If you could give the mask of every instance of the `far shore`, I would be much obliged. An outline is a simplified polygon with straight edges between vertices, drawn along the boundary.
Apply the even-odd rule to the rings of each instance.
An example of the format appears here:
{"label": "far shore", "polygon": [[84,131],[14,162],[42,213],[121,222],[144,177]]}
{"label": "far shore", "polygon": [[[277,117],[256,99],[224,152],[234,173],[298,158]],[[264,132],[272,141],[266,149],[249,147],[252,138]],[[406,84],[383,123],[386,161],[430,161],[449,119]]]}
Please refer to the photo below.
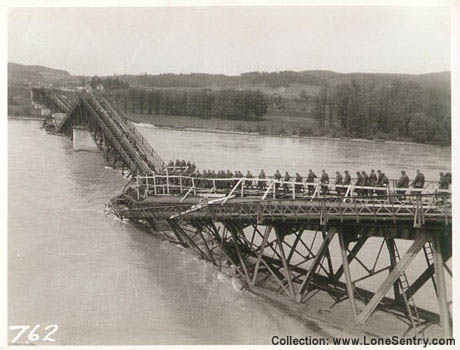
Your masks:
{"label": "far shore", "polygon": [[8,119],[25,120],[43,121],[45,118],[46,117],[30,116],[16,116],[8,115]]}
{"label": "far shore", "polygon": [[420,143],[408,141],[385,140],[365,139],[361,138],[343,137],[317,136],[305,136],[259,132],[236,131],[232,130],[226,130],[207,127],[193,127],[183,126],[165,125],[162,123],[156,123],[153,121],[144,120],[140,121],[135,118],[129,118],[134,124],[140,125],[153,126],[160,129],[181,131],[196,132],[220,134],[232,134],[253,136],[258,137],[258,136],[283,138],[321,140],[346,141],[378,143],[383,143],[407,145],[427,145],[443,147],[450,147],[452,146],[430,144],[426,143]]}
{"label": "far shore", "polygon": [[[262,132],[249,129],[250,131],[231,130],[237,125],[243,125],[243,130],[247,130],[246,126],[253,123],[256,128],[259,122],[248,122],[236,120],[229,120],[201,119],[197,117],[173,116],[165,116],[130,114],[126,113],[125,116],[131,121],[139,125],[148,125],[167,130],[173,130],[195,132],[203,132],[219,134],[231,134],[270,137],[299,139],[347,141],[347,140],[359,142],[385,143],[407,145],[422,145],[422,144],[441,147],[451,147],[451,145],[441,145],[408,141],[394,140],[368,139],[360,138],[305,135],[271,132],[264,131]],[[311,120],[303,120],[296,117],[287,118],[286,122],[281,125],[288,130],[299,127],[300,122],[301,123],[311,128],[312,124]],[[8,115],[8,119],[42,121],[46,118],[42,116],[36,115],[24,116]],[[281,119],[277,116],[268,116],[268,123],[274,125],[278,125]],[[179,125],[171,125],[171,119],[176,119]]]}

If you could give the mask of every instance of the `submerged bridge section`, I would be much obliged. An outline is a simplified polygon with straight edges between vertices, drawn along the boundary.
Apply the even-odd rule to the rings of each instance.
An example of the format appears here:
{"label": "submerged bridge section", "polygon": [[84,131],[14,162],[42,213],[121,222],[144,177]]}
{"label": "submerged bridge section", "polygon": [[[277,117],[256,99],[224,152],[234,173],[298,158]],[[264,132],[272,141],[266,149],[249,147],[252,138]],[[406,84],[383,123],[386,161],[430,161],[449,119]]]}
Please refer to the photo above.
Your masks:
{"label": "submerged bridge section", "polygon": [[[439,188],[436,182],[426,182],[424,188],[397,188],[394,180],[384,187],[344,185],[331,183],[285,181],[272,178],[206,178],[193,176],[187,169],[165,166],[161,159],[132,124],[126,121],[118,110],[103,97],[82,92],[76,98],[56,131],[73,138],[74,128],[86,128],[112,165],[128,168],[133,176],[121,195],[111,199],[110,206],[117,216],[163,233],[170,241],[195,250],[198,255],[213,264],[222,272],[236,274],[248,289],[272,297],[283,297],[295,303],[314,303],[317,292],[329,295],[336,305],[346,301],[357,326],[366,327],[382,311],[393,314],[406,326],[401,335],[420,335],[439,325],[443,336],[452,336],[452,318],[447,293],[452,276],[448,262],[452,254],[452,202],[450,189]],[[419,293],[430,289],[437,300],[437,310],[415,304],[426,299]]]}

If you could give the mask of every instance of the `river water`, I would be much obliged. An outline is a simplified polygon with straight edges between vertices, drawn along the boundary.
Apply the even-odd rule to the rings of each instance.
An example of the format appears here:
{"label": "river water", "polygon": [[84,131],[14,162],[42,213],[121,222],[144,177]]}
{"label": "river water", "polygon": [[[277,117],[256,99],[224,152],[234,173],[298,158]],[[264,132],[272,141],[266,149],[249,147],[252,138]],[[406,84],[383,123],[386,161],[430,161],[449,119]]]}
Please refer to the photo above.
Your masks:
{"label": "river water", "polygon": [[[105,212],[105,205],[111,197],[119,193],[126,181],[118,172],[105,167],[100,153],[72,152],[71,142],[59,136],[49,135],[40,130],[40,122],[9,119],[8,176],[8,307],[9,325],[40,325],[41,329],[53,323],[60,327],[53,335],[56,344],[269,344],[272,335],[326,336],[329,331],[327,326],[301,320],[267,301],[235,289],[230,281],[218,279],[214,267],[199,260],[190,252],[164,242],[158,237],[116,219]],[[412,175],[417,167],[423,169],[427,178],[435,180],[439,171],[450,169],[450,148],[421,145],[297,139],[165,130],[142,126],[141,130],[164,159],[193,159],[199,168],[252,170],[253,174],[263,168],[268,174],[275,170],[306,173],[308,169],[328,169],[330,174],[336,169],[357,169],[381,168],[394,178],[403,167]],[[17,343],[27,344],[24,335]],[[10,342],[17,332],[10,332]]]}
{"label": "river water", "polygon": [[273,175],[277,168],[283,175],[286,170],[293,176],[297,171],[305,177],[311,168],[318,176],[323,168],[328,171],[330,178],[335,178],[335,171],[349,170],[353,178],[357,170],[365,170],[368,174],[371,169],[382,169],[391,180],[399,178],[401,170],[406,170],[409,177],[414,179],[416,170],[420,168],[425,176],[426,180],[438,180],[440,171],[451,171],[451,147],[442,147],[422,144],[349,140],[324,139],[316,138],[289,138],[243,134],[233,134],[159,129],[153,126],[141,124],[140,129],[146,138],[166,161],[173,160],[177,158],[194,161],[200,170],[207,169],[241,170],[244,175],[249,169],[255,177],[264,168],[266,175]]}

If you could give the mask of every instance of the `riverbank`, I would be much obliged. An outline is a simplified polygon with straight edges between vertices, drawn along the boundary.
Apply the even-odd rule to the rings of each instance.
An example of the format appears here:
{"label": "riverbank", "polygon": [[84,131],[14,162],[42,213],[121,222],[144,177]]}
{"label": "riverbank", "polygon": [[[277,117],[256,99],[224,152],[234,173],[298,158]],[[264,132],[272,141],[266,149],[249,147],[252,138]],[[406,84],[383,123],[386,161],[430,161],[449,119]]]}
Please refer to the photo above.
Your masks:
{"label": "riverbank", "polygon": [[42,121],[46,118],[45,117],[35,116],[20,116],[8,115],[8,119],[23,120],[27,120]]}
{"label": "riverbank", "polygon": [[309,118],[305,118],[267,115],[265,121],[251,121],[229,120],[214,118],[204,118],[185,116],[150,115],[125,113],[129,120],[135,123],[143,125],[152,125],[159,128],[168,130],[181,130],[195,132],[205,132],[219,134],[240,134],[258,136],[265,136],[285,138],[304,139],[337,140],[347,140],[361,142],[378,143],[403,144],[421,144],[408,140],[391,140],[375,139],[355,138],[335,135],[336,130],[331,130],[327,133],[321,132],[316,127],[316,120]]}
{"label": "riverbank", "polygon": [[288,116],[272,115],[267,115],[261,120],[250,121],[240,120],[234,120],[218,118],[210,118],[186,116],[152,115],[127,113],[128,118],[134,122],[152,124],[156,126],[178,129],[202,129],[225,132],[238,132],[288,136],[301,134],[315,136],[316,121],[314,119]]}

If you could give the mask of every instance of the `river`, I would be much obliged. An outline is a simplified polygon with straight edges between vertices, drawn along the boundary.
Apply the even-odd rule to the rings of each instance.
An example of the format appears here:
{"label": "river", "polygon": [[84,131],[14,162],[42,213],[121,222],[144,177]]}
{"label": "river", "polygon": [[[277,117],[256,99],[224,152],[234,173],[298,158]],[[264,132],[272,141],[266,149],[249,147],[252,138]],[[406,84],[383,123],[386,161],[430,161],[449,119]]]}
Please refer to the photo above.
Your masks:
{"label": "river", "polygon": [[177,158],[194,161],[200,170],[208,169],[239,170],[245,174],[248,169],[256,176],[264,168],[266,175],[273,175],[277,168],[283,175],[286,170],[292,175],[298,172],[305,177],[311,168],[318,176],[324,168],[331,178],[335,178],[335,171],[349,170],[352,177],[360,170],[381,169],[391,179],[399,179],[401,170],[406,170],[409,177],[413,180],[417,169],[423,170],[426,180],[438,180],[440,171],[451,171],[451,148],[415,143],[378,142],[362,140],[346,140],[311,138],[288,138],[247,134],[234,134],[161,129],[141,123],[140,128],[146,138],[166,161]]}
{"label": "river", "polygon": [[[8,309],[9,325],[59,325],[53,336],[57,344],[91,345],[134,344],[269,344],[272,335],[324,336],[332,332],[328,325],[305,321],[268,302],[249,293],[235,290],[231,281],[218,279],[214,267],[197,259],[194,254],[108,215],[104,209],[109,199],[119,193],[126,181],[118,172],[105,167],[100,153],[72,152],[71,142],[59,136],[49,135],[40,130],[40,122],[8,119],[8,164]],[[268,175],[276,170],[305,173],[311,168],[317,171],[328,169],[330,174],[337,169],[384,169],[390,177],[395,177],[403,167],[412,177],[416,168],[421,168],[428,179],[436,180],[438,171],[450,170],[450,149],[426,145],[378,143],[350,141],[294,139],[200,132],[163,130],[141,125],[142,132],[164,159],[192,159],[200,169],[238,169],[257,173],[263,167]],[[9,332],[10,342],[16,333]],[[18,343],[27,344],[24,337]]]}

